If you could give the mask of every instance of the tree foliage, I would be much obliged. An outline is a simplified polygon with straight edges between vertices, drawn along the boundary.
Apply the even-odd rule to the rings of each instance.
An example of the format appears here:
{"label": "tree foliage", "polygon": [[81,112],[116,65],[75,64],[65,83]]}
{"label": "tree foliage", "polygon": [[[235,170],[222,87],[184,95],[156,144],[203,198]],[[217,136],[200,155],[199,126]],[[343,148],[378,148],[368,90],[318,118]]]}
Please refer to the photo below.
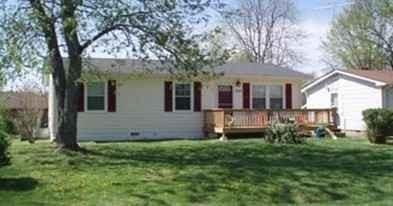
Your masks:
{"label": "tree foliage", "polygon": [[335,19],[329,32],[326,41],[322,44],[327,56],[325,62],[334,67],[341,67],[353,69],[389,69],[393,68],[393,0],[380,0],[376,1],[368,0],[356,0],[353,4],[343,10]]}
{"label": "tree foliage", "polygon": [[[77,113],[75,102],[78,95],[77,82],[81,78],[82,68],[82,63],[87,60],[83,57],[96,52],[106,53],[115,56],[121,54],[142,59],[155,59],[165,63],[167,69],[173,73],[183,72],[197,75],[201,68],[212,67],[225,59],[209,55],[210,50],[199,46],[205,37],[203,33],[195,32],[195,27],[207,22],[209,16],[208,11],[211,7],[221,5],[211,0],[93,0],[1,0],[0,27],[1,31],[0,50],[3,55],[0,61],[1,67],[12,71],[11,74],[37,68],[46,70],[52,77],[54,84],[58,112],[56,140],[60,148],[77,149],[76,137]],[[67,64],[62,58],[67,56]]]}
{"label": "tree foliage", "polygon": [[237,42],[240,46],[241,50],[239,58],[246,57],[250,62],[267,63],[273,63],[278,65],[289,66],[302,62],[301,54],[296,49],[297,43],[305,37],[304,33],[297,27],[297,10],[294,1],[290,0],[242,0],[236,2],[234,6],[223,9],[221,13],[226,24],[234,35]]}

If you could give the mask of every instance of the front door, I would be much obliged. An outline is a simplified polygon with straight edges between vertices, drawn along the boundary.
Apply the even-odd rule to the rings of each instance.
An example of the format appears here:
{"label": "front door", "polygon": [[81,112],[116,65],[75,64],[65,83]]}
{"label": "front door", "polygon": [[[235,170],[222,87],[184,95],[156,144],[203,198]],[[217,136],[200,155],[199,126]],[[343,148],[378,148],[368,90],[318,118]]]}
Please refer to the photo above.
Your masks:
{"label": "front door", "polygon": [[232,86],[230,85],[222,85],[218,86],[218,107],[221,108],[233,108],[233,93]]}

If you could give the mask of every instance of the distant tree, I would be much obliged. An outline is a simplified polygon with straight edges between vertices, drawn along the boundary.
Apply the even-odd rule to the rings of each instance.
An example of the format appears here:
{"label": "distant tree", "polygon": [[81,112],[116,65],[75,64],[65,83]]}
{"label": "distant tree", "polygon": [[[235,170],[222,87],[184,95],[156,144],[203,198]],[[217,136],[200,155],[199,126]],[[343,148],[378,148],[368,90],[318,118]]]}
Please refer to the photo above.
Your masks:
{"label": "distant tree", "polygon": [[235,57],[243,59],[246,57],[248,61],[262,63],[273,63],[279,65],[287,66],[296,64],[302,62],[302,56],[296,49],[297,43],[305,37],[304,33],[297,27],[297,10],[294,1],[290,0],[239,0],[235,2],[235,6],[224,8],[221,12],[224,22],[228,25],[234,36],[240,46],[240,50]]}
{"label": "distant tree", "polygon": [[370,0],[355,0],[349,7],[344,9],[334,20],[326,40],[322,43],[326,54],[325,62],[332,67],[340,67],[354,69],[393,69],[393,0],[380,0],[376,1]]}
{"label": "distant tree", "polygon": [[21,87],[11,94],[10,98],[14,98],[12,102],[18,105],[19,108],[13,111],[8,111],[8,119],[12,122],[15,127],[15,132],[20,135],[22,140],[27,140],[31,143],[34,143],[43,122],[41,121],[44,119],[44,115],[47,115],[43,105],[47,104],[43,101],[47,98],[44,97],[47,96],[46,92],[42,89],[38,83],[26,83]]}
{"label": "distant tree", "polygon": [[[113,55],[122,52],[143,59],[158,59],[173,68],[170,72],[184,71],[196,74],[199,69],[221,63],[221,59],[213,59],[198,45],[201,38],[200,33],[193,30],[193,26],[206,21],[208,16],[206,11],[214,4],[213,0],[168,0],[162,1],[146,0],[5,0],[0,0],[1,4],[0,23],[0,52],[4,53],[1,62],[4,68],[13,68],[17,70],[21,68],[36,68],[44,65],[53,78],[58,111],[56,142],[59,148],[74,150],[79,148],[76,137],[77,131],[77,108],[75,103],[78,95],[77,83],[81,76],[83,57],[96,50],[100,50]],[[63,55],[69,59],[68,64],[63,61]]]}

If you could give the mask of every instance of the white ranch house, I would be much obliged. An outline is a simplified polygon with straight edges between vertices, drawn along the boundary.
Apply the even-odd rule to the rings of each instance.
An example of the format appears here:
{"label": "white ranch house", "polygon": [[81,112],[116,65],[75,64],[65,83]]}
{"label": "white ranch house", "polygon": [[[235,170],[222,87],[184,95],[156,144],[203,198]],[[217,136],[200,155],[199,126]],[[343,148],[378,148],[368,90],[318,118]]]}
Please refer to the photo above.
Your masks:
{"label": "white ranch house", "polygon": [[[155,70],[141,77],[124,80],[124,76],[140,71],[144,63],[136,60],[102,59],[90,59],[88,64],[94,66],[97,71],[111,74],[111,81],[93,82],[80,85],[81,92],[78,105],[79,109],[78,118],[78,141],[101,141],[147,139],[184,138],[203,138],[207,132],[224,133],[228,127],[232,129],[257,128],[264,128],[271,119],[290,115],[304,123],[315,121],[331,121],[330,115],[324,111],[316,110],[310,115],[300,110],[302,103],[301,86],[311,77],[297,71],[268,64],[242,63],[229,63],[214,69],[218,73],[224,73],[219,78],[207,81],[180,82],[173,79],[167,72],[160,70]],[[56,109],[53,85],[51,81],[49,91],[49,127],[51,139],[55,139],[56,129]],[[231,124],[226,121],[229,114],[232,118]],[[307,117],[313,117],[312,121]]]}
{"label": "white ranch house", "polygon": [[346,131],[363,131],[367,129],[363,121],[362,112],[367,109],[372,108],[393,108],[393,71],[350,70],[333,70],[318,78],[305,86],[302,90],[306,97],[306,103],[305,108],[309,109],[326,108],[337,108],[337,125],[339,129]]}

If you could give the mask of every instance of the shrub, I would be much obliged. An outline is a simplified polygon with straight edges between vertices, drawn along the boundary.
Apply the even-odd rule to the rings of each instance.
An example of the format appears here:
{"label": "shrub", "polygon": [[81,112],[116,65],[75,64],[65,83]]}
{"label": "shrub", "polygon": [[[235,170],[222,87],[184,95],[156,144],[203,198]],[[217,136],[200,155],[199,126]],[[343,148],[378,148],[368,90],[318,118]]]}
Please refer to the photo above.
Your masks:
{"label": "shrub", "polygon": [[292,144],[298,144],[303,142],[303,141],[301,137],[298,132],[298,129],[296,125],[292,123],[272,123],[267,129],[265,136],[265,140],[269,143],[273,143]]}
{"label": "shrub", "polygon": [[380,144],[386,143],[386,137],[390,135],[393,135],[393,110],[389,109],[370,109],[363,111],[363,119],[366,124],[367,128],[367,136],[370,142]]}
{"label": "shrub", "polygon": [[0,124],[4,124],[1,126],[5,129],[2,129],[8,134],[16,134],[16,129],[14,123],[12,122],[12,118],[9,114],[9,111],[5,110],[1,104],[0,105],[0,118],[2,119],[2,123]]}
{"label": "shrub", "polygon": [[6,130],[7,125],[2,116],[0,116],[0,166],[3,166],[9,164],[10,159],[8,151],[8,148],[10,144],[8,137],[8,133],[7,135]]}

